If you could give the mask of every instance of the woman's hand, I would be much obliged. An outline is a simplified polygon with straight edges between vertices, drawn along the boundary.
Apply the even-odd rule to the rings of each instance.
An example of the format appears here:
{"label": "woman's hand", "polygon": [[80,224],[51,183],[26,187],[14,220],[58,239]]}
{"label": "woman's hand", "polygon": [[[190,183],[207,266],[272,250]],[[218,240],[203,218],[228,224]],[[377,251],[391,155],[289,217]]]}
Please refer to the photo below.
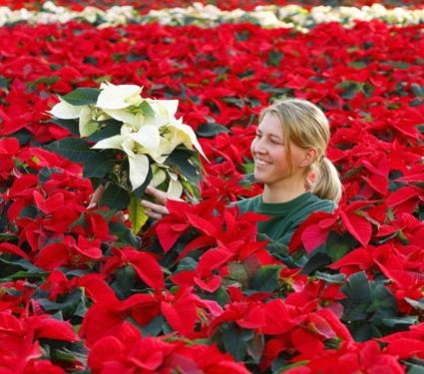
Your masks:
{"label": "woman's hand", "polygon": [[[145,208],[145,212],[151,219],[158,220],[169,213],[169,210],[165,206],[168,199],[168,195],[164,192],[157,189],[151,186],[148,186],[145,191],[148,194],[155,198],[155,202],[144,200],[141,201],[142,206]],[[91,199],[87,209],[92,209],[97,207],[106,188],[104,185],[100,185],[94,192],[91,197]],[[125,222],[127,220],[125,216],[122,211],[118,211],[115,215],[121,222]]]}
{"label": "woman's hand", "polygon": [[[99,203],[106,188],[107,187],[103,185],[99,185],[92,195],[90,201],[89,206],[88,204],[87,209],[92,209],[97,207]],[[125,223],[128,219],[124,214],[122,210],[120,210],[115,213],[115,216],[120,222]]]}
{"label": "woman's hand", "polygon": [[168,199],[168,195],[164,192],[157,189],[151,186],[148,186],[145,191],[148,194],[155,198],[155,202],[151,202],[143,199],[141,203],[145,210],[146,215],[155,220],[158,220],[169,213],[169,210],[165,207]]}
{"label": "woman's hand", "polygon": [[88,206],[87,205],[87,209],[92,209],[97,207],[100,200],[106,188],[103,184],[99,185],[91,196],[90,202]]}

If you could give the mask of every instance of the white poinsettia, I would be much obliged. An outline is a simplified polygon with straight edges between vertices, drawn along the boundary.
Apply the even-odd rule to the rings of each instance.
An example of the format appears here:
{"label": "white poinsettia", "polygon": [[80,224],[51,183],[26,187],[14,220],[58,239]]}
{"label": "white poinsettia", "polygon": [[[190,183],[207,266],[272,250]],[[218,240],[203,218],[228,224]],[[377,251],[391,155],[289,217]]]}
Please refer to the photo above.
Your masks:
{"label": "white poinsettia", "polygon": [[149,160],[147,156],[143,154],[138,154],[134,152],[134,143],[131,139],[127,139],[123,142],[122,147],[128,157],[130,173],[129,171],[130,181],[134,191],[145,183],[149,170],[150,165]]}
{"label": "white poinsettia", "polygon": [[93,114],[91,109],[89,106],[85,106],[81,109],[79,119],[79,132],[81,137],[87,137],[91,135],[99,129],[99,124],[97,121],[93,120]]}
{"label": "white poinsettia", "polygon": [[145,125],[140,128],[136,133],[132,133],[128,134],[130,138],[143,147],[144,153],[151,154],[155,152],[159,148],[160,142],[160,134],[159,130],[155,127],[150,125]]}
{"label": "white poinsettia", "polygon": [[141,104],[143,99],[139,96],[142,90],[142,87],[135,85],[115,85],[108,83],[102,83],[100,87],[101,91],[98,97],[97,101],[96,106],[104,110],[117,110],[122,109]]}
{"label": "white poinsettia", "polygon": [[58,103],[49,111],[47,112],[49,113],[55,117],[61,119],[76,119],[80,117],[81,111],[87,106],[74,106],[63,100],[59,97],[59,103]]}
{"label": "white poinsettia", "polygon": [[[136,133],[125,131],[126,127],[121,127],[121,134],[108,138],[102,140],[96,143],[92,148],[97,149],[118,149],[124,151],[127,155],[129,159],[129,176],[133,190],[134,190],[141,186],[145,181],[147,177],[149,169],[149,161],[146,155],[150,155],[158,149],[160,141],[160,137],[159,130],[153,126],[146,125],[141,127]],[[140,166],[136,163],[140,161]]]}
{"label": "white poinsettia", "polygon": [[[168,180],[168,193],[174,197],[180,197],[183,188],[178,175],[170,172],[164,164],[167,159],[177,147],[182,145],[191,150],[196,149],[206,158],[192,128],[182,122],[182,119],[176,119],[178,100],[156,100],[141,97],[142,87],[135,85],[114,85],[110,83],[102,83],[95,102],[89,102],[83,94],[81,100],[86,100],[90,105],[74,106],[61,99],[59,103],[53,107],[50,113],[58,118],[67,119],[78,119],[80,137],[89,137],[108,124],[105,120],[113,119],[121,123],[120,134],[99,140],[92,148],[97,149],[115,149],[123,151],[127,155],[129,163],[129,178],[133,191],[144,184],[151,168],[153,172],[153,179],[151,183],[162,183],[164,178]],[[159,174],[155,176],[155,169]]]}
{"label": "white poinsettia", "polygon": [[193,129],[190,126],[183,123],[181,118],[176,120],[169,124],[167,128],[171,145],[170,148],[175,149],[175,147],[181,144],[185,145],[189,149],[193,149],[193,147],[206,159],[207,159],[206,155],[205,155]]}
{"label": "white poinsettia", "polygon": [[130,125],[133,131],[137,131],[144,124],[145,120],[145,115],[141,112],[132,113],[126,109],[102,109],[107,115],[116,120],[123,122],[127,127]]}
{"label": "white poinsettia", "polygon": [[153,175],[152,179],[149,184],[150,186],[157,187],[161,184],[166,181],[167,175],[167,174],[164,169],[159,167],[155,164],[153,164],[151,168],[152,170]]}
{"label": "white poinsettia", "polygon": [[168,176],[169,182],[167,192],[168,196],[173,199],[178,199],[181,197],[183,190],[182,184],[179,180],[178,175],[169,171],[168,168],[161,168],[154,164],[152,167],[153,177],[149,184],[150,186],[157,187],[166,181]]}
{"label": "white poinsettia", "polygon": [[150,116],[146,118],[145,123],[153,125],[159,128],[167,125],[174,121],[178,106],[178,100],[158,100],[146,99],[146,101],[154,112],[154,116]]}
{"label": "white poinsettia", "polygon": [[[142,160],[145,164],[146,156],[150,156],[158,165],[163,165],[167,158],[178,146],[183,144],[189,149],[196,149],[206,158],[193,130],[190,126],[182,123],[182,119],[176,119],[175,116],[178,106],[178,100],[157,100],[145,99],[149,105],[149,110],[137,120],[126,115],[132,112],[130,107],[117,110],[103,110],[116,119],[123,121],[120,134],[102,140],[96,143],[92,148],[99,149],[118,149],[124,151],[130,159],[130,169],[129,171],[130,179],[133,189],[136,189],[144,183],[148,173],[148,169],[137,169],[135,162],[136,159]],[[170,181],[170,190],[174,196],[182,188],[179,181],[172,178],[169,173]]]}
{"label": "white poinsettia", "polygon": [[169,177],[169,183],[167,191],[167,195],[173,199],[177,199],[181,197],[183,191],[183,187],[181,183],[178,178],[178,175],[174,173],[170,172],[168,172]]}

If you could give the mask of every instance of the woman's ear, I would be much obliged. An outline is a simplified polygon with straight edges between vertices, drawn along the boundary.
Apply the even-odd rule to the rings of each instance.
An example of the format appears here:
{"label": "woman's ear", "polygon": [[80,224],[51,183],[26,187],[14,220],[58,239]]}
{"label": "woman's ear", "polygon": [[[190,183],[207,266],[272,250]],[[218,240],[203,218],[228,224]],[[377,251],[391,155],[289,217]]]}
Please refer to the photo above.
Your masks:
{"label": "woman's ear", "polygon": [[314,148],[309,148],[309,149],[305,151],[304,156],[300,164],[301,167],[306,167],[312,164],[316,158],[317,156],[317,150]]}

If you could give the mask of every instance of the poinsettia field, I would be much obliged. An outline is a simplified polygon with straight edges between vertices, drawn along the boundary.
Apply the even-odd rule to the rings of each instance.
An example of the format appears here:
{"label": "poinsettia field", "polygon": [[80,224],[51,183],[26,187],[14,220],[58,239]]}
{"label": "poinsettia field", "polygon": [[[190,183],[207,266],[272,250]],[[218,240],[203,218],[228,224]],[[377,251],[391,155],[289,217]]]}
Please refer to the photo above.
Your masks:
{"label": "poinsettia field", "polygon": [[[33,24],[18,22],[0,27],[0,373],[61,373],[65,372],[122,373],[270,373],[416,373],[424,371],[424,238],[423,209],[424,165],[423,160],[424,104],[424,24],[395,26],[376,19],[347,28],[336,22],[320,24],[303,33],[290,28],[264,28],[249,23],[223,24],[210,28],[188,25],[176,27],[150,23],[100,27],[84,22]],[[106,206],[87,209],[94,189],[89,179],[83,177],[83,167],[50,150],[52,142],[75,135],[68,129],[54,124],[47,113],[58,100],[56,95],[64,95],[78,87],[97,87],[102,82],[143,85],[143,96],[180,100],[178,115],[195,130],[209,162],[204,159],[200,203],[193,205],[179,201],[169,201],[170,214],[137,235]],[[261,217],[254,214],[241,215],[227,203],[261,193],[261,186],[254,184],[249,175],[253,167],[249,148],[260,111],[274,98],[285,96],[305,98],[320,106],[331,120],[332,142],[328,155],[340,172],[344,189],[339,208],[333,213],[314,213],[296,232],[289,247],[274,248],[257,236],[256,223]],[[20,5],[37,9],[37,4],[20,1]]]}

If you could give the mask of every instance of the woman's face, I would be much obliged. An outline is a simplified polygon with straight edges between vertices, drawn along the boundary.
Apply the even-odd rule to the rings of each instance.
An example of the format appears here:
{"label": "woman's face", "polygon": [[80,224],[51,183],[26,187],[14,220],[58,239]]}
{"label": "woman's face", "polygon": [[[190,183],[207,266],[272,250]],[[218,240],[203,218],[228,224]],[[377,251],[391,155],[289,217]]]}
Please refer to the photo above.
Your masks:
{"label": "woman's face", "polygon": [[292,156],[293,170],[291,168],[287,153],[288,152],[283,135],[282,126],[277,116],[271,113],[267,113],[258,126],[256,136],[251,145],[251,150],[254,161],[254,177],[257,182],[272,185],[286,180],[302,174],[300,168],[301,160],[305,155],[306,151],[298,147],[290,142],[290,148]]}

